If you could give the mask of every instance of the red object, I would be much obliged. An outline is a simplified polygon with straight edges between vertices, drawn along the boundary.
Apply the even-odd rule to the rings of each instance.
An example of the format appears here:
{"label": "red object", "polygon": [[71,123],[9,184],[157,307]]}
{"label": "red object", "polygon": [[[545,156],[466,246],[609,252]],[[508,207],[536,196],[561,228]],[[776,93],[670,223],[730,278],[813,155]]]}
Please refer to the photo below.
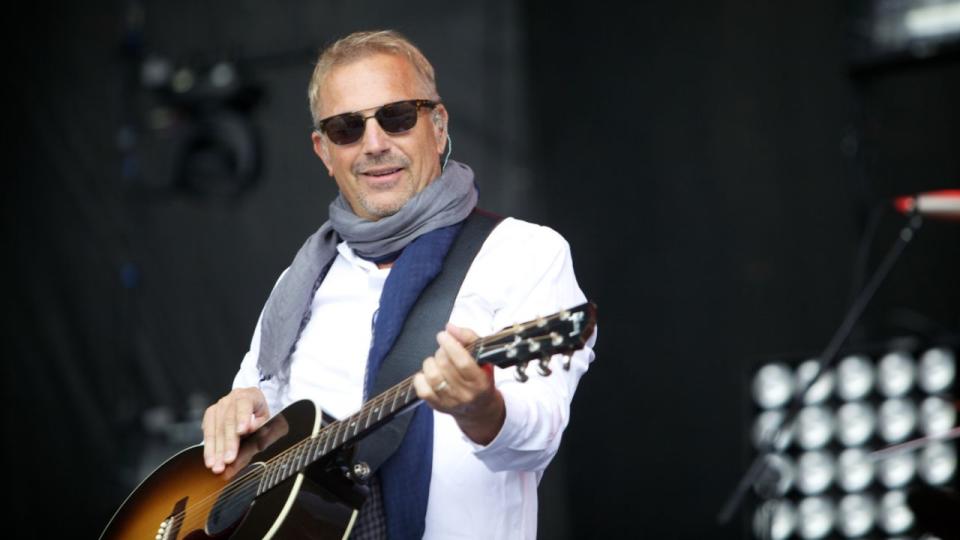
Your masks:
{"label": "red object", "polygon": [[893,204],[896,210],[904,214],[915,213],[927,217],[960,221],[960,189],[948,189],[928,192],[894,198]]}

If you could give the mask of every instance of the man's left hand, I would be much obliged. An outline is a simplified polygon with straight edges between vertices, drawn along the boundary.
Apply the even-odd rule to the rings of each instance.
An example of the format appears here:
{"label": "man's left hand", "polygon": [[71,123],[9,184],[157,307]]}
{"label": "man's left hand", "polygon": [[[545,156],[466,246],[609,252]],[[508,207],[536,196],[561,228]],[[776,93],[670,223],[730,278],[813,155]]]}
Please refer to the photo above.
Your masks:
{"label": "man's left hand", "polygon": [[416,374],[413,381],[418,397],[424,400],[435,410],[453,415],[460,428],[469,438],[478,444],[485,445],[491,442],[499,432],[505,420],[505,407],[503,397],[494,385],[492,366],[479,366],[464,346],[476,340],[477,336],[473,331],[457,327],[448,323],[445,330],[436,336],[439,347],[434,356],[428,357],[423,363],[422,371]]}

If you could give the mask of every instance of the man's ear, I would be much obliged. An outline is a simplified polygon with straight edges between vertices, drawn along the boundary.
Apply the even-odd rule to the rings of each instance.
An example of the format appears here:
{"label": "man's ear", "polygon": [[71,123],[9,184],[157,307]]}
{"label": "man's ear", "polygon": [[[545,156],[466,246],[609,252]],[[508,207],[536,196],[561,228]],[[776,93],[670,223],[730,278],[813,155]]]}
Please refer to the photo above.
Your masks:
{"label": "man's ear", "polygon": [[329,175],[333,177],[332,161],[329,152],[328,143],[319,131],[315,130],[311,133],[311,137],[315,154],[321,159],[327,169]]}
{"label": "man's ear", "polygon": [[434,109],[431,118],[433,123],[433,127],[438,148],[437,150],[438,154],[443,152],[447,142],[447,127],[449,119],[448,113],[442,104],[438,104]]}

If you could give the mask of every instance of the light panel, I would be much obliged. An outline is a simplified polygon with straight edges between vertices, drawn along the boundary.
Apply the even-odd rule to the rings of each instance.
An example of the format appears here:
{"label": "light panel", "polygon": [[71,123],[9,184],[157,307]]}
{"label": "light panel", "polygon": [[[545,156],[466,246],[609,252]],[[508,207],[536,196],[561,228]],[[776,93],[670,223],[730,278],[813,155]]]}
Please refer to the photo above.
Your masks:
{"label": "light panel", "polygon": [[[782,428],[773,453],[766,457],[771,473],[764,488],[753,486],[759,500],[753,522],[755,537],[773,539],[914,537],[914,516],[906,501],[906,493],[919,483],[932,486],[954,485],[958,478],[957,448],[954,442],[936,439],[952,432],[958,421],[956,346],[916,346],[922,341],[902,339],[895,348],[847,353],[810,386],[792,425]],[[815,360],[807,357],[793,360],[780,359],[758,367],[751,380],[754,411],[751,436],[758,451],[771,449],[769,442],[780,427],[797,394],[820,369]]]}

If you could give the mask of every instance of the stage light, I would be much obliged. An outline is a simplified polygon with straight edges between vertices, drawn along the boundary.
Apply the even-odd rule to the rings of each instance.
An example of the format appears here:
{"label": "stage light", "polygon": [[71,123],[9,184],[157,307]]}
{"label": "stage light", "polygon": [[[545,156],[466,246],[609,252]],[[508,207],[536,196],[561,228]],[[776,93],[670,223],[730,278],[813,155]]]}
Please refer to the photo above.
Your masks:
{"label": "stage light", "polygon": [[795,466],[791,458],[783,454],[773,453],[767,455],[765,459],[767,466],[768,475],[763,481],[756,483],[754,487],[756,492],[765,499],[769,499],[782,496],[788,493],[793,485],[795,480],[796,474]]}
{"label": "stage light", "polygon": [[849,355],[839,362],[837,369],[837,379],[836,383],[837,393],[843,400],[850,401],[862,399],[872,390],[875,379],[875,367],[866,355]]}
{"label": "stage light", "polygon": [[761,408],[770,409],[785,405],[795,392],[791,370],[783,363],[774,363],[763,366],[754,376],[752,390],[755,401]]}
{"label": "stage light", "polygon": [[841,406],[837,413],[837,439],[846,446],[858,446],[865,443],[874,433],[877,421],[875,412],[869,404],[862,402],[849,402]]}
{"label": "stage light", "polygon": [[887,397],[899,397],[905,395],[913,386],[916,374],[915,364],[912,357],[904,351],[894,351],[887,354],[880,360],[878,368],[878,385],[882,394]]}
{"label": "stage light", "polygon": [[854,9],[855,32],[851,43],[854,53],[851,57],[857,67],[874,68],[923,59],[955,51],[960,39],[960,3],[956,0],[872,0],[856,3],[859,7]]}
{"label": "stage light", "polygon": [[[938,437],[948,435],[960,421],[957,403],[956,347],[933,344],[921,347],[922,339],[901,338],[885,350],[875,346],[842,354],[835,368],[824,371],[824,379],[811,385],[790,427],[781,431],[776,446],[769,443],[786,418],[798,394],[820,367],[808,356],[792,360],[781,358],[758,366],[752,377],[752,440],[756,451],[765,453],[766,466],[752,485],[755,498],[753,531],[758,539],[908,537],[916,533],[913,513],[906,504],[905,493],[920,486],[955,486],[959,471],[956,443]],[[913,440],[924,436],[934,440]]]}
{"label": "stage light", "polygon": [[906,532],[914,524],[914,515],[907,505],[906,496],[903,491],[890,491],[882,497],[879,507],[879,522],[882,529],[889,534],[900,534]]}
{"label": "stage light", "polygon": [[866,451],[860,448],[848,448],[840,453],[837,462],[837,478],[836,483],[847,492],[859,492],[867,488],[873,480],[875,472],[875,464],[867,455]]}
{"label": "stage light", "polygon": [[831,439],[834,429],[834,420],[830,410],[822,406],[815,405],[804,407],[798,415],[795,427],[798,445],[805,450],[819,449],[826,445]]}
{"label": "stage light", "polygon": [[903,25],[908,35],[914,38],[942,38],[948,36],[953,36],[960,33],[960,2],[941,1],[917,6],[905,12],[903,20]]}
{"label": "stage light", "polygon": [[935,396],[930,396],[921,403],[920,412],[920,422],[921,428],[924,434],[930,436],[935,436],[944,434],[954,427],[956,420],[956,409],[953,405],[942,398]]}
{"label": "stage light", "polygon": [[914,431],[918,421],[916,408],[912,402],[902,398],[893,398],[887,400],[880,406],[878,418],[879,433],[884,440],[890,443],[894,443],[902,441]]}
{"label": "stage light", "polygon": [[914,478],[917,466],[915,455],[911,452],[905,452],[894,455],[881,459],[878,464],[880,482],[886,487],[890,489],[902,488]]}
{"label": "stage light", "polygon": [[[803,400],[805,404],[817,404],[822,403],[832,394],[834,386],[834,376],[833,372],[826,372],[809,388],[804,396]],[[802,391],[810,381],[817,377],[820,368],[819,363],[816,359],[811,359],[804,362],[799,365],[796,372],[795,381],[797,392]]]}
{"label": "stage light", "polygon": [[785,540],[791,537],[796,528],[797,520],[797,513],[793,504],[787,500],[773,500],[766,502],[758,508],[754,515],[754,532],[757,537],[772,540]]}
{"label": "stage light", "polygon": [[922,356],[920,361],[918,383],[925,392],[933,394],[946,390],[954,381],[956,374],[956,360],[953,352],[946,348],[938,347],[927,350]]}
{"label": "stage light", "polygon": [[162,161],[155,166],[145,166],[161,179],[152,183],[160,187],[172,187],[186,195],[212,199],[231,199],[249,192],[258,182],[261,170],[261,138],[253,113],[262,100],[266,88],[261,83],[254,81],[248,63],[233,59],[205,60],[198,63],[177,64],[161,55],[150,55],[139,66],[141,86],[151,97],[146,123],[157,135],[141,139],[157,146],[156,155]]}
{"label": "stage light", "polygon": [[825,497],[809,497],[804,499],[799,503],[797,515],[798,519],[797,528],[800,536],[805,539],[818,539],[826,537],[834,527],[835,511],[832,501]]}
{"label": "stage light", "polygon": [[835,464],[833,458],[827,451],[810,451],[802,454],[797,462],[796,484],[799,491],[806,495],[816,495],[825,491],[833,481],[835,473]]}
{"label": "stage light", "polygon": [[955,447],[951,444],[940,442],[936,442],[927,446],[921,453],[919,461],[919,475],[926,482],[931,485],[941,485],[945,483],[953,477],[957,468],[957,457]]}
{"label": "stage light", "polygon": [[779,432],[779,436],[776,441],[772,441],[774,437],[781,425],[785,414],[783,410],[768,410],[762,412],[755,421],[752,433],[752,437],[754,444],[757,449],[767,449],[771,444],[774,449],[781,450],[785,449],[791,442],[793,430],[788,427]]}
{"label": "stage light", "polygon": [[870,496],[859,494],[849,494],[842,498],[838,506],[836,528],[847,537],[861,537],[873,528],[876,517],[876,504]]}

